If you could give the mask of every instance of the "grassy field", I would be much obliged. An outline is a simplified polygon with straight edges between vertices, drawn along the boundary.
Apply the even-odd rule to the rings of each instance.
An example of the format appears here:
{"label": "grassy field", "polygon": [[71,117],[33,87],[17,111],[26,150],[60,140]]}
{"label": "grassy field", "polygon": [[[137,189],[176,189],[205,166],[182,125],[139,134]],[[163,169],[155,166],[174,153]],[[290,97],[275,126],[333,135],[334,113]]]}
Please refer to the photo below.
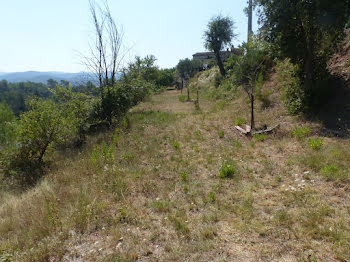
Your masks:
{"label": "grassy field", "polygon": [[87,145],[79,151],[55,153],[52,157],[56,162],[46,177],[35,187],[23,193],[2,190],[0,196],[0,261],[350,261],[350,187],[349,180],[350,142],[347,138],[324,137],[321,124],[289,116],[276,96],[271,95],[272,105],[265,110],[257,103],[257,126],[281,124],[273,134],[250,137],[241,136],[234,128],[234,124],[249,120],[249,106],[244,95],[238,92],[236,98],[231,101],[200,98],[200,110],[196,110],[192,102],[181,102],[180,91],[166,91],[133,108],[120,128],[91,137]]}

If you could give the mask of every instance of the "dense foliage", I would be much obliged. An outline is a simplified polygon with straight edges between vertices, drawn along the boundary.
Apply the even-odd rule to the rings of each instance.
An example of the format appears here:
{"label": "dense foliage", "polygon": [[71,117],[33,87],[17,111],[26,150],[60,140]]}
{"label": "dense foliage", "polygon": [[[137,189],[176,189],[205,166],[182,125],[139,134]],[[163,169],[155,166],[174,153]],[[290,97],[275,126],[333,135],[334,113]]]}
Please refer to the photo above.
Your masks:
{"label": "dense foliage", "polygon": [[200,60],[193,59],[191,60],[187,58],[179,61],[176,67],[177,72],[180,77],[186,79],[188,79],[194,76],[195,73],[201,70],[203,66]]}
{"label": "dense foliage", "polygon": [[287,0],[276,1],[266,0],[257,0],[258,4],[261,8],[260,19],[262,26],[262,34],[267,41],[274,44],[281,58],[290,58],[292,63],[298,65],[300,79],[307,97],[307,103],[312,106],[322,103],[322,99],[327,97],[327,90],[329,84],[324,82],[330,78],[326,68],[326,62],[344,35],[344,29],[345,25],[348,21],[350,12],[350,0],[336,0],[332,1],[322,0],[311,1],[305,0],[299,0],[295,1]]}
{"label": "dense foliage", "polygon": [[[70,82],[63,80],[59,82],[52,79],[49,79],[46,84],[38,82],[29,82],[9,83],[5,80],[0,81],[0,102],[6,102],[9,106],[15,115],[18,116],[20,113],[28,110],[27,106],[25,101],[32,97],[39,97],[45,99],[52,97],[52,93],[50,90],[54,89],[58,84],[62,87],[68,88]],[[82,84],[78,85],[72,87],[72,91],[77,92],[83,93],[91,95],[97,95],[98,90],[92,82],[88,81],[86,84]]]}

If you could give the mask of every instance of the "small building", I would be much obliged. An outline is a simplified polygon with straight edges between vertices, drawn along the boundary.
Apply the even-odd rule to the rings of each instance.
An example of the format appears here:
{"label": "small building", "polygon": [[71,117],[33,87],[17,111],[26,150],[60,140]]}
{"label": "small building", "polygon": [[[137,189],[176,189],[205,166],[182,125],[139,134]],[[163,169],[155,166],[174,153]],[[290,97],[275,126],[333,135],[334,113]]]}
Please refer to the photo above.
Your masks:
{"label": "small building", "polygon": [[[196,60],[200,60],[205,68],[207,68],[208,64],[213,61],[215,61],[216,57],[214,52],[200,52],[193,54],[193,59]],[[224,61],[229,58],[232,54],[238,55],[240,53],[238,49],[233,47],[232,46],[230,51],[230,49],[228,49],[225,51],[220,51],[220,55],[223,62]]]}

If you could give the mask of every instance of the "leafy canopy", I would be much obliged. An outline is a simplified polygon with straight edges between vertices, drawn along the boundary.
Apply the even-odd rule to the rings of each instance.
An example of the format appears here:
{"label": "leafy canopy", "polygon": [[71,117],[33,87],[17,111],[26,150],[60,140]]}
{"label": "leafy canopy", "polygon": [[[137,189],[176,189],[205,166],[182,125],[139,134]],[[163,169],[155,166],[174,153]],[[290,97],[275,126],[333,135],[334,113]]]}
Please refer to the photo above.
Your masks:
{"label": "leafy canopy", "polygon": [[210,20],[208,24],[207,29],[204,33],[204,45],[206,49],[211,50],[215,52],[222,50],[226,45],[230,44],[233,38],[237,36],[233,32],[234,26],[234,22],[228,17],[222,17],[221,15],[217,15],[219,16],[214,17]]}
{"label": "leafy canopy", "polygon": [[267,41],[275,44],[281,52],[282,56],[290,58],[292,62],[302,66],[302,69],[307,70],[306,65],[308,59],[317,64],[325,63],[325,59],[321,58],[329,55],[335,47],[336,42],[340,40],[343,34],[345,25],[349,19],[350,9],[350,0],[335,0],[331,1],[327,0],[281,0],[277,1],[267,0],[257,0],[258,5],[261,7],[260,14],[260,21],[263,33]]}
{"label": "leafy canopy", "polygon": [[188,78],[193,77],[196,72],[202,67],[200,60],[193,59],[191,60],[187,58],[185,59],[180,60],[176,67],[178,74],[183,78]]}

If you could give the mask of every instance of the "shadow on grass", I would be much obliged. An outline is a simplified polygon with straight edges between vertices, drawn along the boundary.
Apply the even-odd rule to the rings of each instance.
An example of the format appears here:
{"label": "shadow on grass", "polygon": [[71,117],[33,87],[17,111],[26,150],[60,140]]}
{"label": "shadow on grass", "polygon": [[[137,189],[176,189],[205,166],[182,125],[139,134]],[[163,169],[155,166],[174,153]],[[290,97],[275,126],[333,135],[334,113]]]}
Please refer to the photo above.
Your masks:
{"label": "shadow on grass", "polygon": [[320,105],[317,114],[310,114],[306,116],[307,120],[320,122],[323,127],[321,131],[322,135],[329,137],[333,137],[348,138],[350,137],[350,83],[339,79],[336,81],[334,81],[330,87],[329,94],[327,94],[329,98],[328,101]]}

